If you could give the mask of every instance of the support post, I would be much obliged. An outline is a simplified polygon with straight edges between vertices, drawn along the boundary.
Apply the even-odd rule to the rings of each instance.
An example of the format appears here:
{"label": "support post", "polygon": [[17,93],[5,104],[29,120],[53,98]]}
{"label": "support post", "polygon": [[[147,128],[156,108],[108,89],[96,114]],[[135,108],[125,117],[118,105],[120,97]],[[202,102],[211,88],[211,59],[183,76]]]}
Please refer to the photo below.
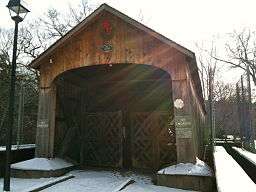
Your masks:
{"label": "support post", "polygon": [[12,133],[14,118],[13,116],[14,112],[15,92],[16,73],[16,69],[17,63],[16,65],[17,53],[17,49],[18,29],[18,25],[20,21],[21,20],[15,19],[13,16],[13,19],[15,22],[14,38],[13,47],[13,52],[12,61],[11,72],[10,83],[9,98],[8,117],[7,127],[6,142],[6,156],[5,167],[4,186],[4,191],[10,191],[10,172],[11,158],[12,138]]}
{"label": "support post", "polygon": [[40,91],[39,97],[38,118],[37,124],[36,143],[36,157],[52,158],[54,155],[54,142],[55,120],[56,98],[56,91],[55,86],[51,86],[53,87],[41,88]]}
{"label": "support post", "polygon": [[177,158],[177,163],[195,163],[196,159],[196,151],[195,146],[193,141],[194,139],[193,120],[191,112],[191,105],[189,97],[188,88],[188,83],[186,79],[182,80],[179,80],[173,81],[172,86],[173,91],[174,111],[175,126],[176,136]]}
{"label": "support post", "polygon": [[18,148],[19,148],[19,145],[23,143],[23,128],[24,112],[24,83],[22,80],[21,84],[19,96],[19,103],[18,118],[17,135],[17,139],[16,143]]}

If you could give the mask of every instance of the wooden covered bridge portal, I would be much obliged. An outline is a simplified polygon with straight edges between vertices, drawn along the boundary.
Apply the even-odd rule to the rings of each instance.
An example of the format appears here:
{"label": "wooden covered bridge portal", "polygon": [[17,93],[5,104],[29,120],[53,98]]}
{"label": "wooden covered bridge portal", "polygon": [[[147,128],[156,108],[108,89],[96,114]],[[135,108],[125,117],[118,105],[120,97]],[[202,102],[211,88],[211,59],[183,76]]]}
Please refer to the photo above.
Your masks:
{"label": "wooden covered bridge portal", "polygon": [[175,135],[174,124],[170,125],[173,121],[173,112],[170,77],[166,72],[151,66],[128,64],[120,64],[112,66],[104,65],[85,67],[69,71],[63,74],[56,80],[57,94],[57,104],[55,140],[55,154],[65,157],[70,157],[85,165],[145,168],[159,168],[160,165],[176,162]]}
{"label": "wooden covered bridge portal", "polygon": [[84,165],[95,166],[105,166],[148,169],[155,170],[166,164],[174,164],[178,162],[194,162],[196,157],[201,155],[203,144],[203,130],[201,126],[204,119],[205,113],[200,84],[194,53],[150,29],[107,5],[104,4],[32,62],[31,66],[40,71],[40,91],[37,133],[37,145],[36,156],[41,157],[52,157],[57,156],[65,158],[69,157]]}

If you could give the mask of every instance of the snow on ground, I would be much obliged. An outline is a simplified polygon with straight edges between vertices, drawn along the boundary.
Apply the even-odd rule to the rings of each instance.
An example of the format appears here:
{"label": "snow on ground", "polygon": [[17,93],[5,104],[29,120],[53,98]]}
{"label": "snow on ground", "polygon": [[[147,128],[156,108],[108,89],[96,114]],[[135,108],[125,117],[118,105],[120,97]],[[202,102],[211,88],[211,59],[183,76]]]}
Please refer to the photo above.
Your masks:
{"label": "snow on ground", "polygon": [[69,180],[64,183],[61,183],[54,186],[43,191],[48,192],[88,192],[100,192],[98,191],[105,192],[111,192],[115,189],[126,180],[130,178],[134,179],[136,182],[141,183],[151,183],[151,179],[147,176],[131,174],[130,171],[127,175],[124,173],[108,171],[73,171],[69,173],[75,176],[75,178]]}
{"label": "snow on ground", "polygon": [[[129,185],[122,191],[127,192],[189,192],[189,191],[158,186],[153,185],[149,176],[137,174],[130,172],[106,171],[81,170],[76,170],[69,173],[75,176],[75,177],[64,182],[55,185],[42,191],[44,192],[112,192],[120,185],[125,181],[130,178],[136,181],[136,183]],[[44,182],[50,182],[54,178],[34,179],[17,179],[11,178],[11,186],[12,192],[19,192],[32,187],[33,186],[37,186]],[[3,183],[3,179],[0,179],[0,188],[2,188]]]}
{"label": "snow on ground", "polygon": [[39,183],[41,184],[34,185],[30,187],[26,188],[23,190],[21,191],[24,192],[39,191],[40,191],[44,188],[45,188],[55,185],[57,183],[63,182],[74,177],[74,176],[70,174],[68,175],[61,176],[59,177],[51,178],[51,180],[43,182]]}
{"label": "snow on ground", "polygon": [[182,192],[185,190],[174,189],[163,187],[153,185],[150,180],[151,180],[149,176],[135,174],[131,174],[131,172],[125,173],[114,172],[108,171],[74,171],[69,173],[76,176],[74,178],[69,180],[64,183],[58,184],[50,188],[43,190],[45,192],[90,192],[112,192],[121,184],[126,180],[130,178],[136,181],[136,183],[130,185],[123,190],[125,192]]}
{"label": "snow on ground", "polygon": [[239,192],[243,191],[250,192],[255,192],[256,190],[256,186],[254,183],[239,165],[226,151],[223,147],[219,146],[215,147],[214,155],[215,169],[216,174],[217,187],[219,192]]}
{"label": "snow on ground", "polygon": [[[53,179],[52,178],[48,178],[34,179],[23,179],[15,178],[11,178],[11,191],[14,192],[20,192],[33,186],[35,186],[39,185],[44,182],[48,182]],[[0,192],[3,188],[3,180],[4,179],[0,178]]]}
{"label": "snow on ground", "polygon": [[179,189],[177,189],[166,187],[158,186],[154,185],[150,185],[140,184],[135,183],[135,184],[127,186],[126,188],[121,191],[124,192],[193,192],[191,191]]}
{"label": "snow on ground", "polygon": [[43,158],[34,158],[29,160],[28,160],[17,163],[11,165],[11,168],[23,170],[54,170],[61,169],[73,166],[73,164],[66,161],[62,159],[56,158],[51,159]]}
{"label": "snow on ground", "polygon": [[213,175],[210,167],[202,161],[201,160],[197,158],[196,164],[188,163],[180,163],[176,165],[170,166],[166,168],[162,169],[159,172],[158,170],[158,174],[162,174],[179,175],[188,175],[205,176],[211,176]]}
{"label": "snow on ground", "polygon": [[256,154],[245,150],[241,148],[235,147],[232,148],[235,150],[241,155],[247,159],[255,165],[256,165]]}
{"label": "snow on ground", "polygon": [[[35,148],[35,144],[24,144],[20,145],[12,145],[12,150],[24,149]],[[0,146],[0,151],[5,151],[6,149],[6,147],[4,146]]]}

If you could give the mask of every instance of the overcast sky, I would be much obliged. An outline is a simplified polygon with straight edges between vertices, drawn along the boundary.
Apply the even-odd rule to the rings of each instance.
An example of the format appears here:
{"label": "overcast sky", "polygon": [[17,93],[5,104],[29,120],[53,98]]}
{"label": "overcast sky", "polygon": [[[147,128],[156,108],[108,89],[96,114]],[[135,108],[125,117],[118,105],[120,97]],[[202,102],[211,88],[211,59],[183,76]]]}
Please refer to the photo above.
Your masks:
{"label": "overcast sky", "polygon": [[[256,0],[104,0],[89,0],[89,3],[96,7],[102,3],[106,3],[133,18],[138,18],[140,11],[143,15],[145,24],[174,41],[194,51],[195,51],[195,42],[203,42],[207,43],[211,42],[213,36],[223,36],[227,33],[247,27],[251,28],[254,30],[256,26]],[[76,6],[81,0],[26,0],[30,7],[31,11],[26,19],[28,20],[42,15],[47,9],[52,7],[65,10],[69,4]],[[7,7],[5,7],[9,0],[0,0],[0,26],[3,27],[9,28],[13,27],[13,23],[10,18]]]}

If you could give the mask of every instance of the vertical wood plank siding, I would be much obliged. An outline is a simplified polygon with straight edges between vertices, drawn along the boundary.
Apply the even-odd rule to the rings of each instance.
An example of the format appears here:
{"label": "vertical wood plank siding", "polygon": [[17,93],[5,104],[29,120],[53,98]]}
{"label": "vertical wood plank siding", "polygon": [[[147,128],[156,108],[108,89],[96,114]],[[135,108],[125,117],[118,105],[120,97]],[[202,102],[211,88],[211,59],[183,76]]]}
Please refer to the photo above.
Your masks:
{"label": "vertical wood plank siding", "polygon": [[[40,61],[40,82],[41,90],[54,87],[54,83],[58,76],[67,71],[72,69],[76,69],[89,66],[110,64],[114,65],[123,64],[151,65],[155,67],[160,68],[169,73],[171,77],[172,91],[173,102],[176,99],[182,99],[185,107],[181,110],[174,109],[175,116],[188,116],[192,118],[192,128],[193,134],[192,138],[188,139],[176,138],[178,162],[194,162],[195,156],[199,154],[203,145],[201,135],[202,129],[199,125],[204,118],[205,114],[200,90],[201,88],[197,72],[196,63],[190,63],[192,62],[185,53],[183,53],[174,47],[139,29],[107,11],[104,10],[99,14],[83,29],[75,33],[62,44],[53,51],[51,55],[46,57]],[[101,48],[106,40],[102,37],[101,30],[103,18],[111,22],[113,33],[113,37],[107,41],[112,45],[112,51],[104,52]],[[41,116],[45,114],[41,105],[46,105],[48,95],[44,97],[44,91],[42,91],[42,97],[39,104],[39,123]],[[55,125],[50,125],[50,129],[45,131],[50,131],[54,132]],[[42,132],[39,125],[38,134],[48,134]],[[39,144],[43,144],[42,137],[38,139]],[[49,138],[46,139],[50,140],[51,150],[53,141]],[[43,151],[46,146],[42,148],[42,153],[46,153]],[[49,105],[47,110],[52,110]],[[55,102],[53,97],[53,102]]]}

